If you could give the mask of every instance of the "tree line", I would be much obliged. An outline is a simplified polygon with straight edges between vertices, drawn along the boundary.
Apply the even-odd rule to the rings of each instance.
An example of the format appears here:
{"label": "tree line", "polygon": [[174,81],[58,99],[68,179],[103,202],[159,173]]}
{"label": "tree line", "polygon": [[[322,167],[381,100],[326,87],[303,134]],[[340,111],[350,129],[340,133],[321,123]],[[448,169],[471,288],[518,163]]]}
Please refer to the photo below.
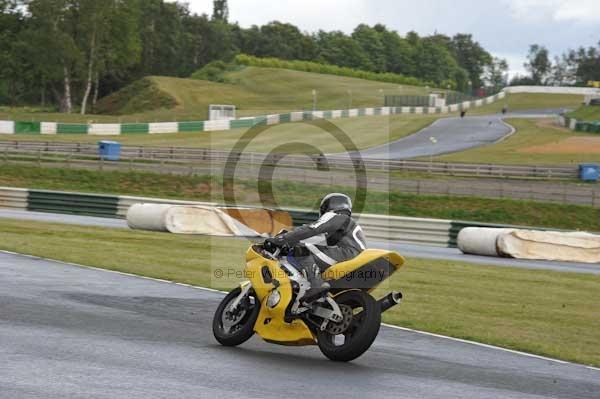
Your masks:
{"label": "tree line", "polygon": [[438,34],[422,37],[412,31],[404,37],[380,24],[373,26],[361,24],[351,33],[320,31],[310,35],[294,25],[275,21],[264,25],[245,28],[228,21],[227,0],[215,0],[212,16],[191,13],[186,3],[157,0],[0,0],[0,104],[55,104],[64,113],[78,108],[84,114],[100,97],[144,76],[159,75],[186,77],[205,65],[216,60],[231,61],[239,54],[288,60],[311,61],[378,73],[392,73],[431,83],[441,87],[462,90],[483,85],[485,73],[494,60],[469,34],[458,34],[452,37]]}
{"label": "tree line", "polygon": [[[470,34],[460,33],[451,37],[440,34],[425,36],[410,32],[403,36],[381,24],[370,26],[361,23],[349,34],[338,31],[303,32],[292,24],[274,21],[261,26],[245,28],[230,22],[226,0],[214,0],[213,15],[192,13],[185,3],[160,0],[0,0],[0,104],[39,104],[57,107],[62,112],[71,112],[76,109],[86,114],[98,99],[144,76],[159,75],[186,77],[213,61],[231,62],[238,54],[327,64],[381,74],[395,74],[439,87],[465,91],[484,86],[501,87],[506,84],[507,62],[491,55]],[[535,62],[536,71],[544,67]],[[598,57],[586,52],[586,57]]]}
{"label": "tree line", "polygon": [[576,49],[571,49],[559,56],[555,56],[553,61],[547,48],[538,44],[530,45],[527,57],[527,61],[524,65],[528,73],[526,76],[515,76],[510,83],[512,85],[544,85],[567,86],[583,86],[592,81],[600,81],[600,41],[596,47],[592,46],[586,48],[582,46]]}

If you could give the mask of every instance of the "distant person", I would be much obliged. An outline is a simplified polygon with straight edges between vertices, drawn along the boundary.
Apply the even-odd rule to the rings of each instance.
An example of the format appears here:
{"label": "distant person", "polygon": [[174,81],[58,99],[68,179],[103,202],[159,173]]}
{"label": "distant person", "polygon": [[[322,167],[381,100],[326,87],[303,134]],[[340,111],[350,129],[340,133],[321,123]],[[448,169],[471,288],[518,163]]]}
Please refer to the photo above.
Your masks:
{"label": "distant person", "polygon": [[506,104],[505,103],[502,109],[502,114],[505,115],[506,115],[506,114],[508,111],[508,105]]}
{"label": "distant person", "polygon": [[466,114],[466,110],[461,110],[460,117],[463,118],[464,118]]}

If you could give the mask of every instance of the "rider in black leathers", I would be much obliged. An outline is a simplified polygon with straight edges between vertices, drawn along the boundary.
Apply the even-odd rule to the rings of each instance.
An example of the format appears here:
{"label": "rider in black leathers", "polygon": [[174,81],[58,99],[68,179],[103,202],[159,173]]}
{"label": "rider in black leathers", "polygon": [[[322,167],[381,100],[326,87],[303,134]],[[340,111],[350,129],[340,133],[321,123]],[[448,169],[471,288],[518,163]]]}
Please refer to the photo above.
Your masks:
{"label": "rider in black leathers", "polygon": [[[346,194],[332,193],[322,199],[320,207],[320,218],[313,223],[304,225],[266,240],[265,245],[275,247],[288,248],[297,262],[294,264],[300,271],[305,273],[311,287],[305,294],[304,299],[308,300],[322,296],[328,291],[330,285],[321,279],[320,273],[336,263],[354,258],[366,248],[366,241],[361,227],[351,218],[352,206],[351,200]],[[319,235],[325,235],[327,245],[323,245],[307,243],[301,243],[301,241]]]}

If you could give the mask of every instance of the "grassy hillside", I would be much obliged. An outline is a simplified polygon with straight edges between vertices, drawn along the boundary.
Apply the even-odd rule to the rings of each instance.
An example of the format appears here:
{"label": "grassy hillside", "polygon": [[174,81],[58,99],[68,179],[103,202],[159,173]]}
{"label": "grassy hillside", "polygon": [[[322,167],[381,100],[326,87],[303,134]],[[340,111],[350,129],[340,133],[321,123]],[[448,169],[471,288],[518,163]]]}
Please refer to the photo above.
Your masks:
{"label": "grassy hillside", "polygon": [[155,76],[144,78],[100,100],[96,108],[96,114],[86,115],[36,112],[32,109],[0,109],[0,119],[76,122],[143,122],[183,120],[204,120],[208,118],[208,104],[234,104],[238,109],[238,116],[253,116],[263,114],[312,109],[312,91],[316,90],[318,109],[343,109],[351,107],[365,107],[382,106],[384,94],[407,95],[422,95],[428,93],[426,88],[373,81],[354,78],[272,68],[246,67],[239,70],[227,72],[225,78],[228,83],[219,83],[203,80]]}
{"label": "grassy hillside", "polygon": [[578,120],[587,121],[600,121],[600,106],[583,106],[573,112],[569,113],[569,116]]}

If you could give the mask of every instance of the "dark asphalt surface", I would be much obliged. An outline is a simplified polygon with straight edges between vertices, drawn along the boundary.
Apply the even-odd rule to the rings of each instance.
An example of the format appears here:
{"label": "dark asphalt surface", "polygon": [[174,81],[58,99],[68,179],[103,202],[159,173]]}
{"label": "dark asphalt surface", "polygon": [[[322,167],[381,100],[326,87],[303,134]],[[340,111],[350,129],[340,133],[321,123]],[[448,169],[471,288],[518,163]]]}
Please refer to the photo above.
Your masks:
{"label": "dark asphalt surface", "polygon": [[[470,255],[464,254],[456,248],[450,248],[391,242],[384,242],[370,241],[370,247],[381,248],[397,251],[405,256],[429,259],[449,260],[476,264],[546,270],[600,274],[600,265],[583,263],[538,261]],[[0,219],[5,218],[40,221],[102,227],[119,228],[128,228],[125,220],[84,216],[44,213],[4,209],[0,209]]]}
{"label": "dark asphalt surface", "polygon": [[510,112],[505,115],[498,114],[481,116],[451,117],[439,119],[431,125],[414,134],[386,144],[361,151],[361,156],[365,158],[399,160],[427,156],[431,156],[462,151],[467,149],[495,143],[513,133],[513,128],[502,120],[508,118],[540,118],[551,117],[565,110],[559,109],[537,109],[535,110],[525,110]]}
{"label": "dark asphalt surface", "polygon": [[222,294],[178,285],[15,255],[0,253],[0,398],[282,398],[346,398],[350,397],[405,398],[562,398],[566,399],[597,398],[600,392],[600,371],[577,365],[553,361],[418,333],[383,327],[371,350],[351,364],[341,364],[326,360],[315,347],[282,347],[268,344],[255,337],[239,348],[225,348],[218,345],[211,335],[210,320]]}
{"label": "dark asphalt surface", "polygon": [[[408,159],[418,157],[456,152],[471,148],[494,143],[509,135],[513,130],[510,126],[504,123],[500,117],[495,116],[476,116],[463,118],[457,117],[443,118],[438,120],[431,125],[414,134],[386,144],[361,151],[361,156],[365,158],[382,159]],[[432,142],[433,137],[436,142]]]}

